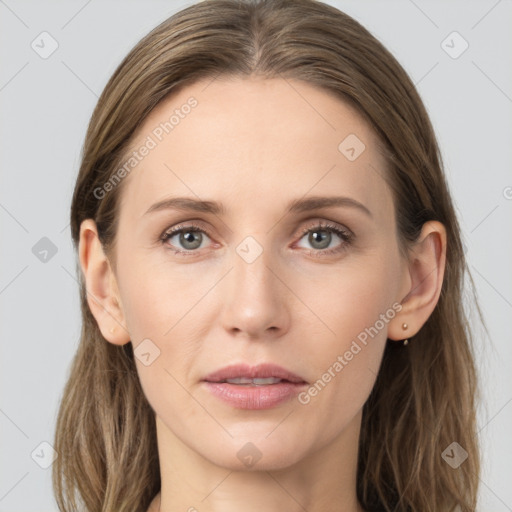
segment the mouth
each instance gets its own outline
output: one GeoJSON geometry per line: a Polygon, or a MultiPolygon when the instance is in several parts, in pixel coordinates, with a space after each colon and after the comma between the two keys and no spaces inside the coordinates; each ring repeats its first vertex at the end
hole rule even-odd
{"type": "Polygon", "coordinates": [[[208,391],[220,400],[234,408],[256,410],[273,408],[289,400],[298,394],[302,388],[308,384],[303,378],[279,366],[271,364],[263,364],[253,367],[243,364],[229,366],[210,374],[202,380],[208,391]]]}
{"type": "Polygon", "coordinates": [[[251,366],[245,364],[239,364],[228,366],[209,374],[203,380],[207,382],[212,382],[216,383],[225,382],[238,385],[270,385],[285,381],[292,383],[307,383],[303,378],[292,372],[280,366],[267,363],[251,366]]]}
{"type": "Polygon", "coordinates": [[[235,378],[227,379],[217,382],[226,383],[245,386],[263,386],[277,384],[283,382],[290,382],[287,380],[274,377],[262,378],[253,378],[253,379],[245,377],[239,377],[235,378]]]}

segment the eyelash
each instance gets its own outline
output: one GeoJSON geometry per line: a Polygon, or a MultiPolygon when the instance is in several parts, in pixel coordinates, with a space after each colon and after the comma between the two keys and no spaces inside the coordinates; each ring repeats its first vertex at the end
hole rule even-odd
{"type": "MultiPolygon", "coordinates": [[[[342,252],[347,249],[353,241],[354,237],[353,233],[347,229],[343,229],[329,222],[321,221],[314,225],[303,229],[299,239],[299,242],[308,233],[318,231],[327,231],[335,234],[344,242],[335,248],[327,249],[303,249],[310,255],[316,257],[323,257],[342,252]]],[[[192,222],[184,226],[179,225],[167,230],[161,235],[159,239],[163,245],[169,245],[165,243],[176,234],[191,232],[200,232],[205,234],[210,238],[208,231],[192,222]]],[[[186,250],[176,249],[169,247],[171,251],[178,255],[185,256],[196,256],[199,250],[186,250]]]]}

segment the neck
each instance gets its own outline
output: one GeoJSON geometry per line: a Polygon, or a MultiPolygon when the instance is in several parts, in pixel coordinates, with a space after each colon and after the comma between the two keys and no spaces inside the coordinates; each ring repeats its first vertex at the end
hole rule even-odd
{"type": "Polygon", "coordinates": [[[275,511],[304,512],[363,512],[356,495],[357,454],[361,417],[360,413],[349,426],[333,440],[291,466],[285,467],[264,467],[261,459],[260,470],[253,469],[242,471],[216,465],[182,443],[161,421],[157,415],[156,421],[162,486],[160,493],[155,497],[148,512],[229,512],[243,510],[247,512],[275,511]]]}

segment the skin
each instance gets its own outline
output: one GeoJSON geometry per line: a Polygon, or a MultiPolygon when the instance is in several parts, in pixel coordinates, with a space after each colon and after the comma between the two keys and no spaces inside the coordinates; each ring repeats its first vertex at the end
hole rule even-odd
{"type": "Polygon", "coordinates": [[[87,219],[81,226],[79,257],[89,295],[90,307],[107,342],[119,345],[131,342],[135,348],[148,337],[160,349],[160,355],[147,367],[136,357],[138,374],[145,394],[155,412],[163,488],[148,510],[175,511],[340,511],[363,511],[356,497],[357,450],[363,406],[375,382],[387,338],[398,341],[415,335],[433,311],[440,293],[445,264],[446,236],[442,223],[428,222],[406,258],[399,253],[392,193],[381,175],[387,170],[374,133],[357,112],[334,96],[302,81],[250,78],[198,82],[162,102],[147,118],[133,140],[132,148],[138,148],[152,131],[193,95],[199,103],[131,172],[123,185],[115,268],[102,250],[94,221],[87,219]],[[200,381],[210,372],[236,362],[275,362],[314,384],[346,352],[358,335],[399,302],[403,307],[307,405],[295,399],[268,410],[248,411],[230,407],[209,393],[200,381]],[[223,214],[170,210],[144,214],[155,203],[174,195],[221,202],[226,210],[223,214]],[[178,235],[164,243],[158,239],[165,230],[192,220],[205,230],[200,248],[191,256],[176,255],[171,248],[186,250],[178,235]],[[363,204],[371,213],[346,205],[286,214],[288,201],[313,196],[346,196],[363,204]],[[350,229],[354,236],[349,244],[333,234],[328,248],[343,247],[338,253],[321,255],[325,249],[301,231],[318,225],[319,221],[350,229]],[[357,159],[350,162],[337,148],[348,134],[355,134],[367,146],[357,159]],[[250,264],[235,249],[248,235],[254,238],[264,251],[250,264]],[[263,456],[251,467],[244,466],[236,453],[250,441],[263,456]]]}

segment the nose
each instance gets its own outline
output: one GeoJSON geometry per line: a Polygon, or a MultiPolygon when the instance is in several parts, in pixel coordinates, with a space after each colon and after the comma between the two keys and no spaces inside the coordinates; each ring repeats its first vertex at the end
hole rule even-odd
{"type": "Polygon", "coordinates": [[[235,251],[233,255],[233,267],[227,276],[225,301],[221,313],[221,321],[224,328],[232,336],[254,339],[276,339],[288,331],[290,322],[290,292],[279,275],[278,265],[272,259],[271,250],[267,251],[262,246],[254,247],[254,242],[246,246],[239,247],[239,252],[235,251]],[[261,253],[254,259],[254,250],[261,253]],[[248,250],[244,254],[244,248],[248,250]]]}

